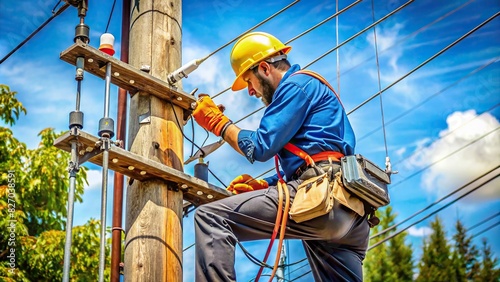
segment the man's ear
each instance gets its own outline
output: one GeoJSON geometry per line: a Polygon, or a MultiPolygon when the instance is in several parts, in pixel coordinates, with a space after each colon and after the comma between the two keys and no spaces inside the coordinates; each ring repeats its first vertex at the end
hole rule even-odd
{"type": "Polygon", "coordinates": [[[263,61],[259,64],[259,68],[262,69],[264,75],[267,76],[270,74],[270,64],[264,61],[263,61]]]}

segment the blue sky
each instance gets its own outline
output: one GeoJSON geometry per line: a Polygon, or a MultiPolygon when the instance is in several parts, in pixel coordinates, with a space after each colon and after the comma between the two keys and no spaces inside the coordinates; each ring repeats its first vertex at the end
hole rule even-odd
{"type": "MultiPolygon", "coordinates": [[[[400,173],[392,176],[391,201],[399,222],[457,188],[500,165],[500,121],[499,96],[500,20],[496,18],[382,93],[388,150],[393,166],[400,173]]],[[[76,86],[74,79],[74,67],[60,60],[59,53],[73,44],[74,28],[78,22],[75,8],[70,8],[52,22],[0,66],[0,83],[9,85],[29,112],[12,128],[17,137],[32,149],[38,145],[37,135],[43,128],[52,127],[59,131],[67,130],[68,113],[74,109],[76,86]]],[[[388,87],[453,42],[492,16],[500,10],[500,3],[494,0],[446,1],[421,0],[413,2],[375,27],[381,90],[388,87]]],[[[195,1],[184,0],[183,5],[183,62],[203,57],[293,1],[245,1],[241,0],[195,1]]],[[[338,91],[348,112],[379,91],[379,83],[372,28],[308,67],[323,74],[338,91]]],[[[0,1],[0,58],[6,54],[50,16],[55,1],[0,1]]],[[[302,1],[257,29],[275,34],[281,41],[287,41],[335,13],[336,1],[302,1]]],[[[452,237],[455,220],[460,219],[467,228],[500,211],[500,182],[498,178],[439,213],[452,237]]],[[[383,167],[385,154],[379,97],[348,115],[358,138],[356,151],[383,167]]],[[[183,81],[184,91],[189,92],[197,86],[200,93],[215,94],[228,87],[234,78],[228,60],[230,47],[226,47],[205,61],[200,68],[183,81]]],[[[339,16],[338,37],[341,43],[372,23],[384,16],[406,2],[397,0],[373,2],[364,0],[339,16]]],[[[333,19],[291,43],[290,62],[305,66],[336,46],[336,21],[333,19]]],[[[206,158],[212,171],[227,185],[238,174],[246,173],[257,176],[272,167],[272,162],[251,165],[227,145],[206,158]]],[[[82,86],[82,110],[85,114],[84,130],[97,135],[98,120],[103,116],[104,81],[87,73],[82,86]]],[[[99,218],[101,172],[99,166],[89,165],[89,185],[86,189],[83,202],[75,205],[75,224],[83,224],[90,218],[99,218]]],[[[241,91],[236,93],[227,92],[214,99],[226,106],[226,114],[234,121],[263,106],[260,102],[241,91]]],[[[98,48],[100,36],[106,28],[112,1],[90,1],[86,21],[91,30],[91,45],[98,48]]],[[[409,229],[408,241],[414,246],[417,260],[424,237],[430,234],[427,220],[409,229]]],[[[258,270],[238,249],[236,267],[240,281],[249,281],[258,270]]],[[[117,4],[108,30],[116,37],[115,49],[120,50],[121,3],[117,4]]],[[[488,238],[496,255],[500,254],[500,230],[498,226],[474,238],[477,245],[482,237],[488,238]]],[[[184,281],[193,281],[194,251],[190,249],[184,253],[184,281]]],[[[192,215],[184,219],[184,247],[194,243],[192,215]]],[[[289,262],[301,260],[305,255],[299,242],[289,241],[289,262]]],[[[257,257],[263,258],[268,241],[245,243],[246,248],[257,257]]],[[[261,111],[238,124],[245,129],[255,129],[262,115],[261,111]]],[[[300,265],[290,267],[292,280],[310,269],[300,265]]],[[[207,135],[195,125],[195,142],[200,145],[207,135]]],[[[470,232],[474,234],[498,221],[498,217],[470,232]]],[[[111,224],[111,184],[108,196],[108,225],[111,224]]],[[[184,158],[190,157],[191,145],[185,139],[184,158]]],[[[111,104],[116,104],[117,90],[114,86],[111,91],[111,104]]],[[[353,2],[338,0],[339,10],[353,2]]],[[[185,166],[185,172],[192,175],[194,163],[185,166]]],[[[189,123],[184,130],[188,136],[193,136],[189,123]]],[[[210,177],[210,183],[222,186],[215,178],[210,177]]],[[[497,170],[478,183],[499,174],[497,170]]],[[[218,140],[212,134],[206,144],[218,140]]],[[[305,275],[300,281],[310,281],[311,275],[305,275]]],[[[111,108],[111,116],[116,117],[116,110],[111,108]]],[[[444,201],[431,211],[450,201],[444,201]]],[[[460,195],[474,187],[469,186],[460,195]]]]}

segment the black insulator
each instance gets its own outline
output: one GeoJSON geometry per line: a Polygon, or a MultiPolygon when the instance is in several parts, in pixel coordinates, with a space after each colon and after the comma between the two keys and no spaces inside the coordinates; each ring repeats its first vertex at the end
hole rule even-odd
{"type": "Polygon", "coordinates": [[[89,35],[89,33],[90,27],[83,23],[79,23],[75,28],[75,36],[74,41],[75,43],[78,39],[87,44],[88,43],[90,42],[89,35]]]}
{"type": "Polygon", "coordinates": [[[114,123],[113,119],[109,118],[101,118],[99,122],[99,127],[98,136],[100,137],[104,137],[102,136],[107,135],[108,138],[112,138],[114,135],[114,123]]]}
{"type": "Polygon", "coordinates": [[[84,113],[80,111],[71,111],[69,115],[69,128],[77,127],[78,129],[82,129],[83,127],[83,125],[84,113]]]}

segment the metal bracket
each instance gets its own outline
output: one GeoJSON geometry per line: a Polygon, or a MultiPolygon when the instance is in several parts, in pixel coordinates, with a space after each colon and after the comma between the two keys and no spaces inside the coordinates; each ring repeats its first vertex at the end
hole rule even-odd
{"type": "Polygon", "coordinates": [[[151,112],[149,111],[143,114],[139,115],[138,120],[139,118],[139,124],[146,124],[151,122],[151,112]]]}

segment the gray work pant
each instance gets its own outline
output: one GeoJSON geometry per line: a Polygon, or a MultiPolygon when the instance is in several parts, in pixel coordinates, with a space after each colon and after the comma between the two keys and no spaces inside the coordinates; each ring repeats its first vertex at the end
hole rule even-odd
{"type": "MultiPolygon", "coordinates": [[[[274,185],[267,189],[248,192],[230,197],[200,206],[197,210],[194,217],[196,242],[196,281],[236,281],[236,277],[234,265],[236,240],[245,241],[264,239],[270,239],[272,234],[277,212],[278,203],[278,192],[274,185]]],[[[368,244],[369,226],[365,217],[361,217],[349,209],[336,202],[331,212],[323,216],[302,223],[298,223],[288,219],[285,239],[301,239],[314,277],[315,281],[362,281],[362,264],[368,244]]],[[[296,188],[301,180],[287,182],[292,202],[295,195],[296,188]]]]}

